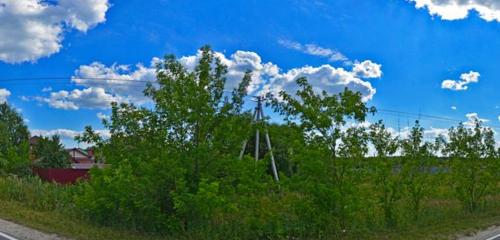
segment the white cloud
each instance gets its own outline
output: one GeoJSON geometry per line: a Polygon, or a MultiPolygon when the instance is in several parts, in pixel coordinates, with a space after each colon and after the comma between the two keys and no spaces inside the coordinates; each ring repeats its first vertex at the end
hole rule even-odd
{"type": "Polygon", "coordinates": [[[52,87],[44,87],[42,90],[42,92],[49,92],[53,90],[52,87]]]}
{"type": "Polygon", "coordinates": [[[451,106],[452,111],[453,110],[457,110],[457,107],[455,106],[451,106]]]}
{"type": "Polygon", "coordinates": [[[302,52],[303,53],[310,55],[324,57],[330,59],[328,60],[334,62],[339,61],[348,61],[348,58],[338,51],[333,49],[327,48],[322,47],[315,44],[302,44],[298,42],[284,39],[281,39],[277,41],[281,45],[287,48],[302,52]]]}
{"type": "Polygon", "coordinates": [[[466,126],[472,127],[475,126],[476,121],[477,121],[481,123],[485,123],[490,121],[487,119],[480,118],[477,113],[469,113],[465,115],[467,119],[467,121],[463,123],[465,127],[466,126]]]}
{"type": "Polygon", "coordinates": [[[462,79],[458,81],[456,80],[444,80],[440,86],[444,89],[448,89],[456,91],[463,91],[468,89],[468,85],[471,83],[475,83],[479,82],[480,73],[473,71],[468,72],[470,73],[465,73],[461,74],[460,79],[462,79]]]}
{"type": "Polygon", "coordinates": [[[6,89],[0,88],[0,103],[4,103],[7,102],[7,98],[11,95],[11,92],[10,91],[6,89]]]}
{"type": "Polygon", "coordinates": [[[105,114],[101,112],[98,112],[96,115],[97,118],[101,120],[105,120],[106,118],[106,120],[110,118],[110,116],[105,114]]]}
{"type": "MultiPolygon", "coordinates": [[[[297,88],[295,81],[298,77],[306,76],[316,90],[324,90],[330,93],[339,93],[346,87],[352,90],[361,92],[365,101],[371,99],[376,91],[369,82],[361,80],[358,75],[366,77],[378,77],[382,75],[380,65],[367,60],[354,66],[354,70],[350,71],[328,65],[324,65],[317,67],[305,66],[282,72],[278,66],[270,62],[263,62],[261,58],[257,53],[249,51],[238,51],[228,56],[218,52],[214,53],[227,67],[226,83],[225,90],[232,90],[238,85],[247,70],[252,71],[252,80],[248,89],[251,95],[257,92],[270,92],[277,93],[282,89],[294,94],[297,88]]],[[[83,65],[78,68],[72,78],[72,82],[86,88],[81,90],[51,92],[49,97],[34,97],[37,101],[46,103],[55,108],[73,110],[84,108],[108,108],[111,101],[123,102],[133,102],[139,105],[146,103],[150,100],[143,95],[143,91],[147,83],[153,83],[156,79],[156,64],[160,62],[160,58],[153,58],[148,68],[142,64],[136,64],[135,66],[115,64],[107,66],[99,62],[94,62],[88,65],[83,65]]],[[[194,55],[179,57],[179,62],[189,70],[193,71],[201,56],[201,51],[194,55]]]]}
{"type": "Polygon", "coordinates": [[[496,0],[410,0],[415,3],[417,8],[427,8],[427,9],[431,15],[436,15],[440,16],[444,20],[457,20],[464,19],[468,17],[470,11],[476,11],[483,20],[490,21],[495,21],[500,22],[500,1],[496,0]]]}
{"type": "Polygon", "coordinates": [[[379,78],[382,76],[381,65],[373,62],[369,60],[365,60],[367,61],[353,63],[355,64],[354,65],[352,72],[357,76],[363,78],[379,78]]]}
{"type": "Polygon", "coordinates": [[[100,23],[105,22],[105,15],[110,5],[107,0],[59,0],[57,3],[39,0],[0,0],[0,42],[0,60],[9,63],[19,63],[29,61],[34,62],[40,58],[49,56],[60,51],[65,32],[73,28],[79,31],[85,32],[100,23]]]}
{"type": "Polygon", "coordinates": [[[139,104],[145,103],[149,100],[143,95],[143,91],[147,83],[154,82],[156,79],[156,64],[161,60],[158,58],[153,58],[148,66],[139,63],[134,66],[126,65],[114,64],[109,67],[99,62],[94,62],[88,65],[82,65],[76,70],[72,80],[75,84],[86,87],[99,88],[104,89],[107,93],[119,96],[139,104]]]}
{"type": "MultiPolygon", "coordinates": [[[[226,89],[230,90],[236,87],[243,77],[246,70],[251,70],[253,74],[251,84],[249,88],[250,94],[260,89],[262,93],[271,92],[277,95],[279,91],[284,90],[290,93],[294,94],[298,88],[295,82],[298,77],[307,77],[309,81],[316,90],[324,90],[330,93],[338,93],[342,91],[347,87],[352,90],[361,92],[363,96],[364,100],[370,100],[376,91],[369,82],[361,80],[354,72],[344,70],[343,68],[336,68],[328,64],[317,67],[305,66],[283,71],[275,64],[270,62],[264,63],[261,58],[257,53],[248,51],[237,51],[228,57],[217,51],[216,56],[220,58],[222,63],[228,66],[226,89]]],[[[200,51],[197,55],[180,57],[179,61],[189,70],[193,70],[200,57],[200,51]]],[[[372,68],[365,68],[366,74],[372,77],[376,75],[381,75],[380,65],[373,63],[370,61],[365,61],[364,63],[372,68]]],[[[362,69],[361,64],[358,69],[362,69]]]]}
{"type": "Polygon", "coordinates": [[[352,72],[345,70],[342,68],[338,68],[328,65],[324,65],[317,67],[308,66],[292,69],[273,78],[264,87],[263,92],[270,92],[276,95],[283,90],[289,93],[294,94],[298,89],[298,85],[296,84],[296,80],[301,77],[306,77],[311,85],[312,85],[315,91],[319,92],[323,90],[331,94],[339,93],[343,91],[346,87],[353,91],[357,91],[361,93],[364,101],[371,100],[376,91],[376,89],[372,86],[370,82],[364,81],[359,78],[352,72]]]}
{"type": "MultiPolygon", "coordinates": [[[[228,57],[226,57],[223,53],[217,52],[214,54],[221,59],[221,62],[227,66],[228,70],[226,77],[227,77],[225,89],[230,90],[236,88],[247,70],[252,71],[252,79],[248,91],[253,92],[259,88],[263,84],[265,79],[278,75],[280,71],[279,67],[271,62],[263,63],[261,58],[257,53],[249,51],[237,51],[228,57]]],[[[179,60],[188,70],[193,71],[201,56],[201,52],[198,51],[197,55],[187,56],[181,57],[179,60]]]]}
{"type": "Polygon", "coordinates": [[[113,95],[106,93],[103,88],[95,88],[91,87],[84,89],[75,89],[71,91],[67,91],[63,90],[56,92],[51,92],[49,97],[35,97],[35,100],[40,101],[38,102],[46,103],[50,106],[57,109],[72,110],[77,110],[81,108],[94,109],[104,109],[109,108],[112,102],[123,102],[127,100],[119,96],[113,95]]]}
{"type": "MultiPolygon", "coordinates": [[[[30,130],[32,136],[42,136],[46,137],[49,136],[58,135],[63,138],[69,139],[73,139],[77,136],[83,133],[83,131],[79,131],[67,129],[55,129],[49,130],[37,129],[34,129],[30,130]]],[[[95,132],[105,138],[109,138],[111,135],[109,131],[107,130],[95,130],[95,132]]]]}

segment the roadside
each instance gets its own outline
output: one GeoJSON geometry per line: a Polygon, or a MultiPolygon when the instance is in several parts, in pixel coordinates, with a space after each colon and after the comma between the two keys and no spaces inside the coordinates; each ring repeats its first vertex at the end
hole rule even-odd
{"type": "Polygon", "coordinates": [[[0,199],[0,218],[13,222],[18,222],[33,229],[47,233],[57,233],[57,235],[47,235],[54,238],[29,238],[17,234],[16,228],[7,232],[2,221],[0,224],[0,232],[4,232],[21,240],[36,240],[40,239],[45,240],[51,239],[60,240],[65,240],[71,237],[71,239],[88,240],[98,240],[102,239],[111,240],[154,240],[163,239],[160,237],[150,236],[126,230],[120,230],[111,228],[95,226],[85,221],[78,219],[53,211],[41,211],[28,208],[17,202],[13,201],[5,201],[0,199]]]}
{"type": "Polygon", "coordinates": [[[63,238],[58,236],[54,234],[46,234],[36,230],[29,228],[7,221],[0,219],[0,233],[5,233],[0,235],[0,239],[7,239],[11,240],[9,236],[19,240],[64,240],[68,238],[63,238]]]}
{"type": "Polygon", "coordinates": [[[482,230],[470,236],[459,237],[459,239],[457,240],[500,240],[500,226],[493,226],[485,230],[482,230]]]}

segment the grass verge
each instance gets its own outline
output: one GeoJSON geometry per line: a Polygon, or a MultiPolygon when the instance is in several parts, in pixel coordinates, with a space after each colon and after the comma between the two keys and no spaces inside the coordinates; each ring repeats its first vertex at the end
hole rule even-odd
{"type": "MultiPolygon", "coordinates": [[[[115,240],[130,240],[134,239],[141,240],[148,240],[165,239],[158,236],[154,236],[114,229],[107,227],[98,227],[81,220],[69,217],[57,212],[49,212],[30,209],[15,201],[10,201],[0,200],[0,218],[17,223],[48,233],[54,233],[64,237],[75,239],[90,240],[104,239],[115,240]]],[[[419,221],[412,225],[389,231],[379,231],[369,235],[364,239],[453,239],[459,235],[466,235],[491,226],[500,224],[500,210],[483,212],[473,215],[469,215],[461,213],[460,209],[449,209],[445,212],[441,211],[437,213],[429,213],[419,221]]]]}
{"type": "Polygon", "coordinates": [[[46,233],[54,233],[60,236],[73,239],[90,240],[106,239],[109,240],[150,240],[161,239],[160,237],[143,235],[137,233],[103,227],[97,227],[87,222],[69,217],[57,212],[49,212],[34,210],[28,208],[17,202],[11,201],[0,200],[0,218],[29,227],[39,230],[46,233]]]}

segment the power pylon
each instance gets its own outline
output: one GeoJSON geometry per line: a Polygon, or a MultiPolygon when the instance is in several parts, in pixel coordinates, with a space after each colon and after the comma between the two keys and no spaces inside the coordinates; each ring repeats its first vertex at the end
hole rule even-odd
{"type": "MultiPolygon", "coordinates": [[[[257,105],[255,108],[253,116],[253,121],[256,125],[264,120],[265,137],[266,143],[269,150],[271,161],[271,165],[274,177],[277,182],[279,182],[279,177],[272,148],[268,130],[265,126],[265,120],[264,113],[262,105],[262,101],[265,99],[261,96],[257,96],[256,99],[257,105]]],[[[255,161],[259,161],[259,147],[260,135],[259,128],[257,128],[255,138],[255,161]]],[[[244,140],[242,148],[240,152],[239,159],[242,159],[248,142],[248,140],[244,140]]]]}

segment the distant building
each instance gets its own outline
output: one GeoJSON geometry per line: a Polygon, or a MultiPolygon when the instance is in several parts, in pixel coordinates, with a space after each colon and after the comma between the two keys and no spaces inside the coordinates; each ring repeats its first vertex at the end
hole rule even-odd
{"type": "Polygon", "coordinates": [[[93,155],[93,151],[90,151],[90,154],[89,152],[79,148],[71,148],[65,150],[69,153],[70,157],[72,163],[81,163],[88,164],[95,163],[95,160],[93,155]]]}

